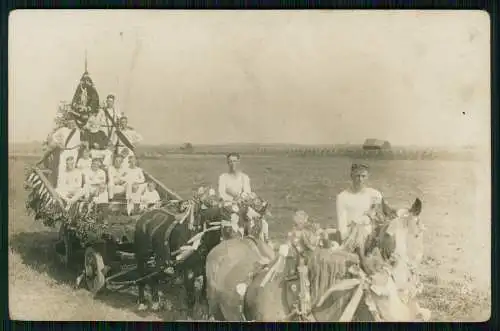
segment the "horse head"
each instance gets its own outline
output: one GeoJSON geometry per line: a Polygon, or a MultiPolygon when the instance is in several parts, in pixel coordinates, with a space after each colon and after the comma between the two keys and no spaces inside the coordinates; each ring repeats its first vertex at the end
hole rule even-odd
{"type": "Polygon", "coordinates": [[[376,229],[374,245],[368,248],[372,251],[376,246],[380,249],[382,257],[386,260],[393,258],[397,255],[405,259],[419,262],[422,257],[422,241],[425,228],[420,219],[420,215],[422,210],[422,201],[417,198],[410,208],[403,208],[396,210],[389,207],[385,204],[382,204],[383,213],[386,217],[386,221],[376,229]]]}

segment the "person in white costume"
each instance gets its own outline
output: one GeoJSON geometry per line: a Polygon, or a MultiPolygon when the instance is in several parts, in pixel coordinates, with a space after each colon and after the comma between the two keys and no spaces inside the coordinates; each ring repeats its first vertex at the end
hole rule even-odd
{"type": "Polygon", "coordinates": [[[56,192],[60,195],[63,200],[69,204],[73,203],[77,199],[81,196],[82,187],[83,183],[83,178],[82,171],[75,167],[75,160],[73,156],[66,157],[66,167],[60,174],[59,186],[56,188],[56,192]]]}
{"type": "Polygon", "coordinates": [[[140,201],[140,209],[145,210],[143,209],[149,208],[153,206],[157,206],[161,199],[158,192],[157,192],[155,183],[151,181],[147,183],[147,187],[143,194],[142,195],[140,201]]]}
{"type": "MultiPolygon", "coordinates": [[[[125,116],[123,112],[120,112],[117,108],[115,104],[115,95],[113,94],[109,94],[106,99],[105,106],[104,104],[103,111],[107,112],[112,119],[115,124],[119,126],[119,121],[122,116],[125,116]]],[[[108,116],[105,115],[106,127],[106,133],[107,137],[111,137],[114,132],[115,129],[111,121],[108,116]]]]}
{"type": "MultiPolygon", "coordinates": [[[[248,175],[241,171],[240,166],[240,161],[241,157],[239,153],[230,153],[226,156],[228,168],[228,172],[221,174],[218,181],[218,192],[221,199],[226,203],[230,203],[239,197],[243,194],[252,194],[250,179],[248,175]]],[[[268,238],[268,222],[262,217],[262,231],[261,236],[266,242],[268,238]]]]}
{"type": "Polygon", "coordinates": [[[336,200],[337,224],[337,228],[340,233],[342,243],[348,237],[351,227],[356,224],[363,225],[367,233],[371,233],[373,228],[367,214],[371,213],[372,206],[376,204],[382,203],[382,194],[377,190],[367,186],[367,181],[369,177],[369,169],[367,165],[361,164],[353,164],[351,168],[351,178],[352,182],[350,187],[338,194],[336,200]]]}
{"type": "Polygon", "coordinates": [[[91,158],[91,154],[89,149],[85,148],[82,152],[82,157],[78,159],[77,163],[77,167],[80,171],[84,171],[88,169],[90,169],[92,160],[91,158]]]}
{"type": "Polygon", "coordinates": [[[108,168],[108,176],[109,182],[108,186],[109,194],[109,199],[113,199],[115,194],[122,194],[126,192],[127,186],[127,173],[128,167],[125,167],[122,155],[115,155],[113,165],[108,168]]]}
{"type": "Polygon", "coordinates": [[[84,172],[84,194],[86,199],[93,199],[94,202],[99,203],[108,203],[108,195],[106,181],[106,176],[105,172],[101,168],[101,160],[97,158],[92,159],[91,168],[84,172]]]}
{"type": "Polygon", "coordinates": [[[140,200],[145,188],[145,177],[142,169],[137,166],[137,160],[132,154],[129,158],[129,165],[126,178],[127,184],[126,197],[127,195],[127,209],[129,214],[131,213],[135,206],[140,204],[140,200]]]}
{"type": "MultiPolygon", "coordinates": [[[[133,129],[128,126],[128,120],[126,116],[122,116],[119,120],[118,126],[118,130],[125,136],[130,144],[134,147],[143,140],[142,136],[133,129]]],[[[112,145],[116,147],[116,152],[120,154],[124,148],[129,148],[120,138],[115,129],[115,131],[112,133],[110,141],[112,145]]]]}
{"type": "Polygon", "coordinates": [[[57,180],[55,186],[59,186],[60,174],[65,171],[65,163],[67,158],[71,156],[76,160],[78,156],[78,152],[81,145],[81,133],[76,124],[75,120],[72,119],[67,122],[67,125],[56,130],[52,136],[49,140],[48,144],[50,149],[53,150],[59,151],[58,160],[58,165],[56,170],[57,172],[57,180]]]}
{"type": "Polygon", "coordinates": [[[250,194],[252,192],[251,189],[250,180],[248,176],[240,170],[240,155],[237,153],[231,153],[227,155],[228,172],[224,173],[219,176],[218,185],[218,192],[221,199],[225,202],[230,202],[234,200],[244,193],[250,194]]]}
{"type": "Polygon", "coordinates": [[[97,158],[101,160],[102,166],[106,171],[112,164],[112,151],[108,149],[92,149],[91,151],[91,155],[92,159],[97,158]]]}

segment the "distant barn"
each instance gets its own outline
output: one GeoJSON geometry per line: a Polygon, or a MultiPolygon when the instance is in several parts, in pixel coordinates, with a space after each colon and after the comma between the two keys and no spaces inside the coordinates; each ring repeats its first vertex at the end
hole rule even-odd
{"type": "Polygon", "coordinates": [[[389,142],[384,140],[372,139],[366,139],[363,145],[363,150],[390,150],[391,146],[389,142]]]}

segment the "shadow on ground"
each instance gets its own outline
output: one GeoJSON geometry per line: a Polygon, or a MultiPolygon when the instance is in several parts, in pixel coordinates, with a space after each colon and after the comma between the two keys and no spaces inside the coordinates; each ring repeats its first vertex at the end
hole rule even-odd
{"type": "MultiPolygon", "coordinates": [[[[58,235],[56,231],[38,231],[36,232],[22,232],[11,235],[9,239],[9,245],[14,252],[18,253],[21,258],[23,264],[35,271],[41,273],[45,273],[58,284],[73,287],[82,265],[81,261],[75,261],[69,269],[62,265],[55,250],[55,244],[57,243],[58,235]]],[[[163,301],[168,301],[172,307],[155,313],[150,311],[142,312],[137,312],[137,290],[135,286],[121,291],[114,291],[105,289],[98,293],[93,299],[101,302],[114,308],[130,311],[142,317],[155,316],[166,321],[182,320],[187,318],[187,312],[185,303],[186,297],[184,290],[181,285],[171,284],[163,284],[161,288],[163,295],[163,301]]],[[[203,314],[207,310],[205,305],[198,303],[195,309],[195,319],[202,318],[203,314]]],[[[80,288],[73,291],[86,291],[83,283],[80,288]]]]}

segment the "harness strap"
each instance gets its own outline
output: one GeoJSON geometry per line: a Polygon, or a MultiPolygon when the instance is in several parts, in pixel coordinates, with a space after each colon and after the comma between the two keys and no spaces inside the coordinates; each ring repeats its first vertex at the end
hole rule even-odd
{"type": "MultiPolygon", "coordinates": [[[[167,256],[171,257],[171,253],[169,243],[170,236],[173,230],[181,221],[182,220],[176,219],[167,229],[164,236],[164,241],[165,245],[164,245],[167,251],[167,256]]],[[[161,211],[165,213],[171,215],[175,215],[165,210],[161,209],[161,211]]],[[[185,219],[185,217],[182,218],[185,219]]]]}

